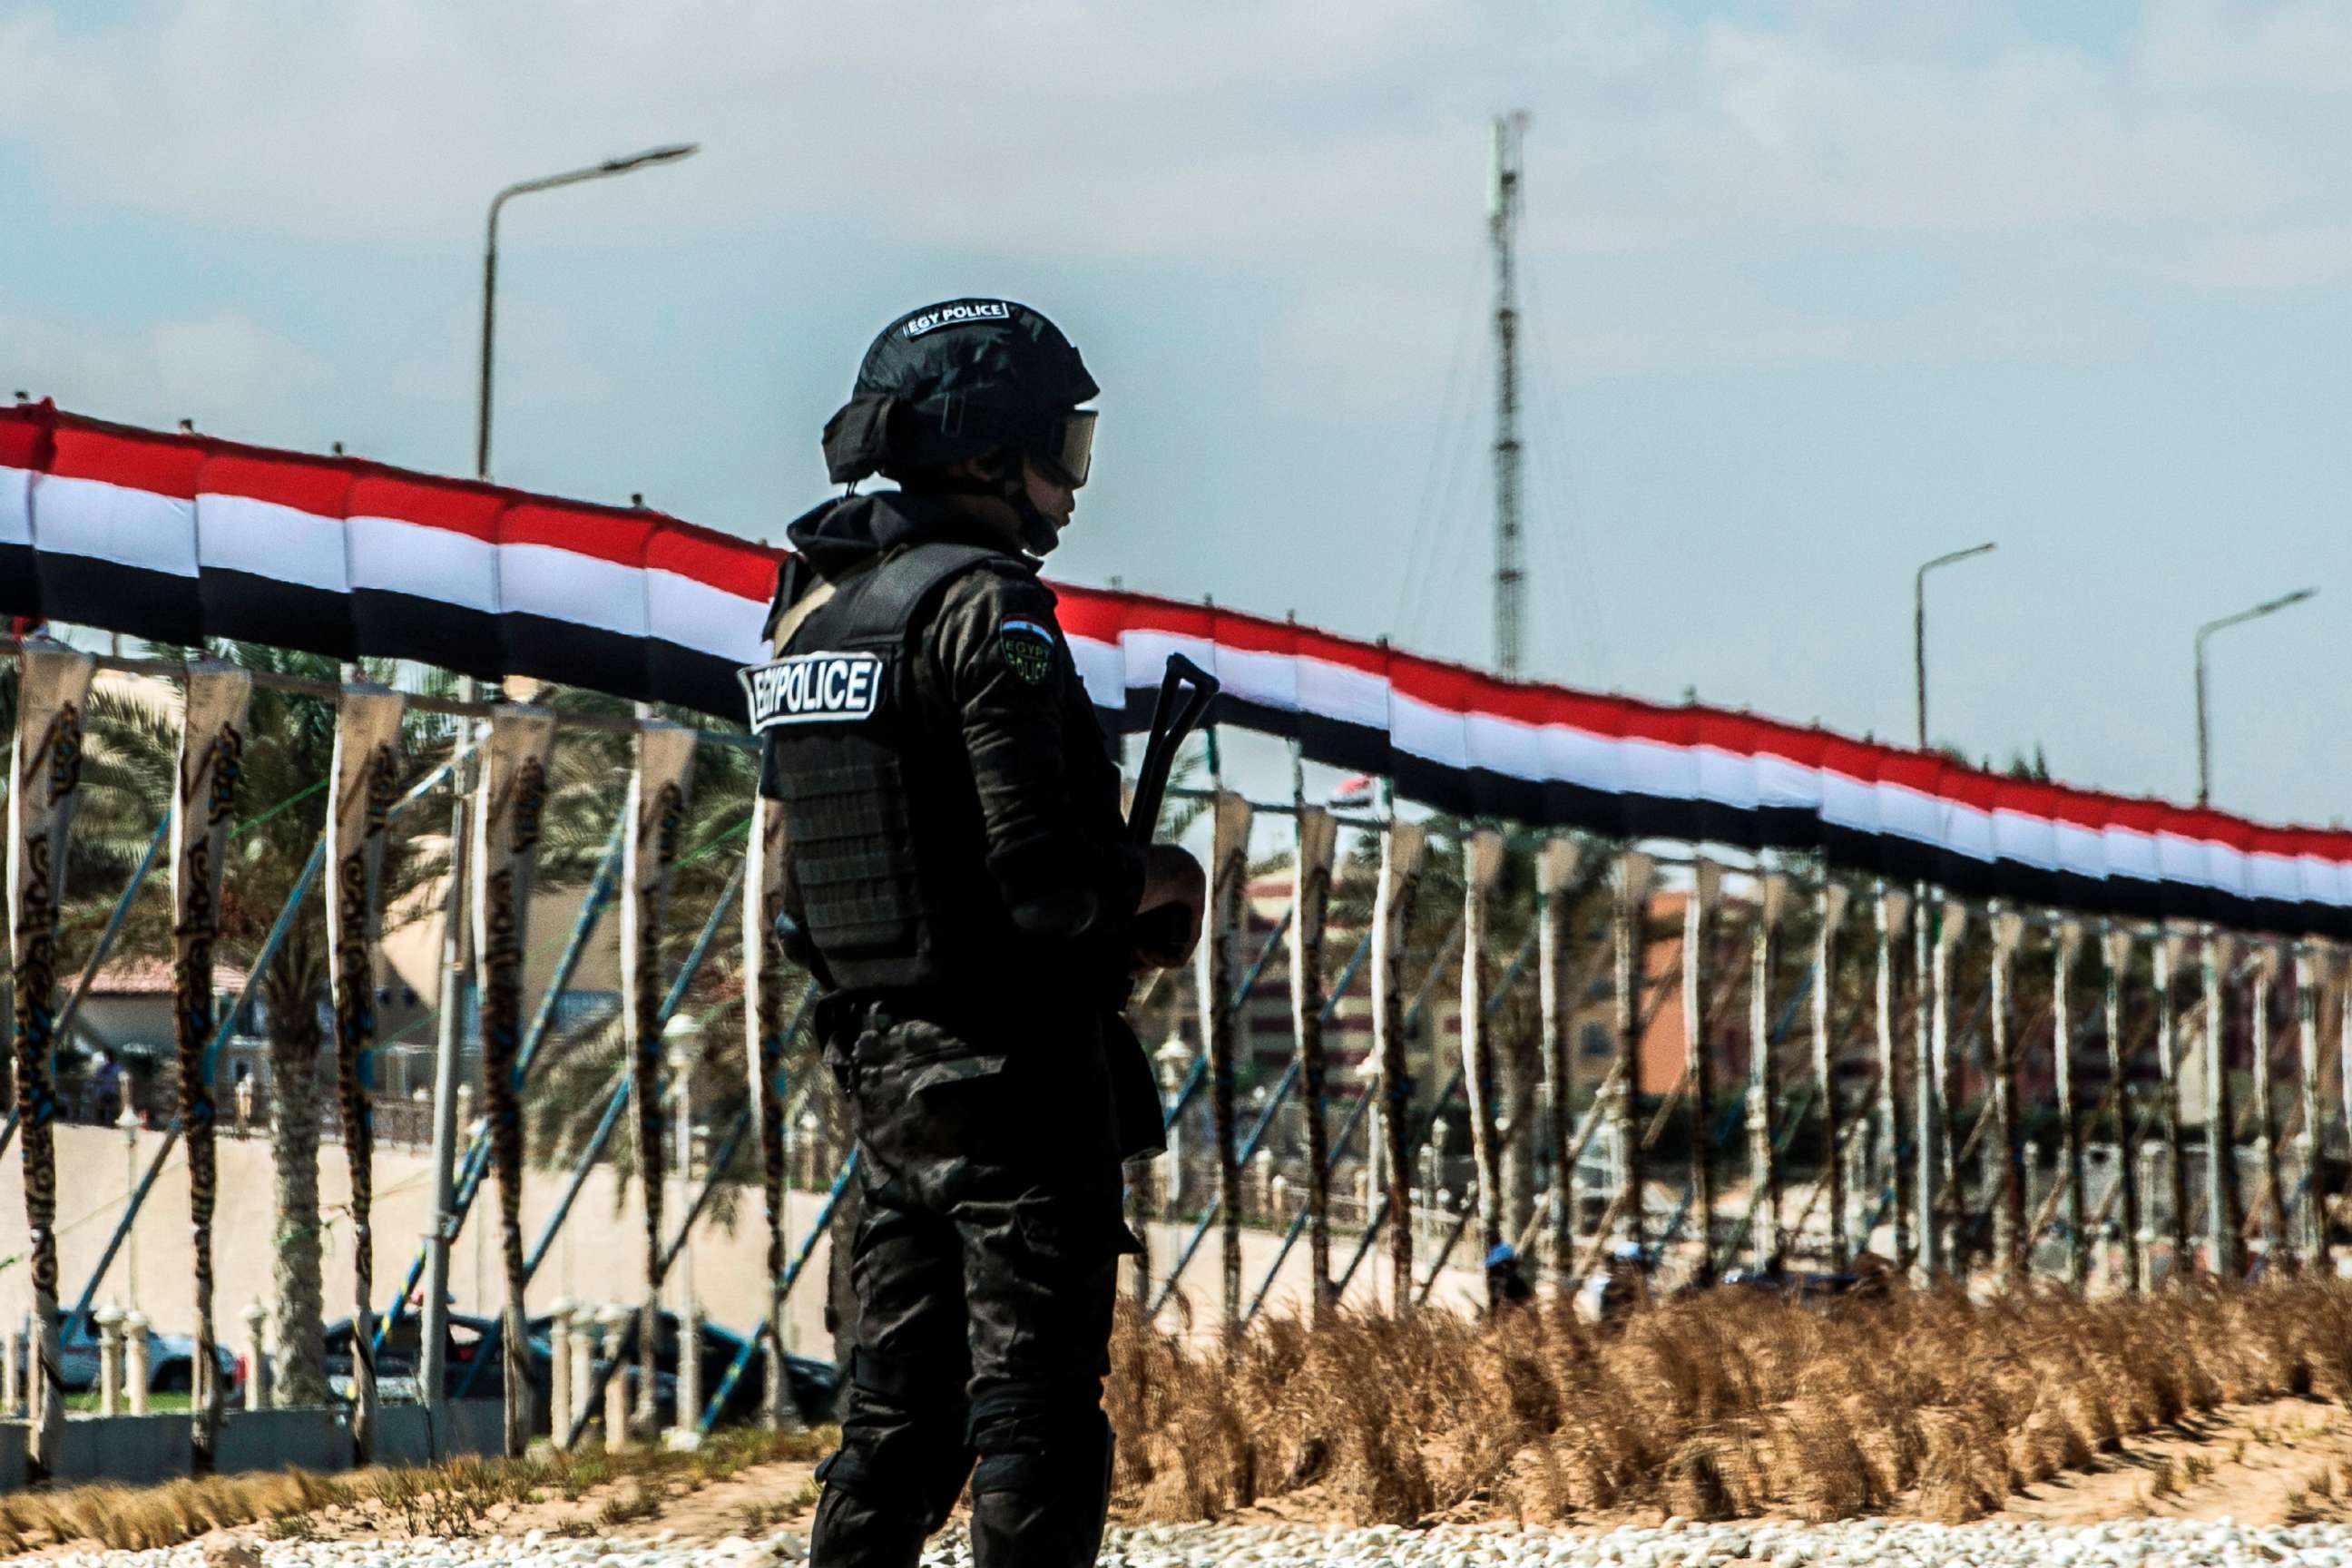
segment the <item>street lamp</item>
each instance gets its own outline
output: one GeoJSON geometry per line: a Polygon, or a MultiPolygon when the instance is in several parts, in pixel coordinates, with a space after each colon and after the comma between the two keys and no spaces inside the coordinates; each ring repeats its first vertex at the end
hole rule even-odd
{"type": "Polygon", "coordinates": [[[1916,743],[1922,752],[1928,747],[1927,662],[1926,654],[1925,577],[1931,571],[1995,551],[1997,542],[1990,542],[1944,554],[1924,563],[1915,574],[1915,649],[1916,743]]]}
{"type": "Polygon", "coordinates": [[[502,207],[511,197],[615,175],[686,158],[698,151],[698,142],[666,145],[561,174],[516,183],[499,191],[489,205],[485,256],[478,415],[477,470],[478,478],[489,478],[490,426],[498,222],[502,207]]]}
{"type": "MultiPolygon", "coordinates": [[[[454,1223],[456,1127],[450,1114],[458,1102],[457,1085],[466,969],[466,922],[462,920],[472,766],[460,761],[451,810],[447,880],[445,891],[431,1152],[435,1228],[426,1242],[426,1277],[418,1373],[428,1402],[438,1402],[443,1385],[441,1361],[446,1328],[449,1226],[454,1223]]],[[[477,474],[489,478],[498,223],[503,205],[515,196],[614,175],[691,156],[698,143],[661,146],[572,171],[509,184],[497,193],[488,207],[484,268],[477,427],[477,474]]],[[[469,674],[459,682],[459,696],[469,702],[478,695],[478,679],[469,674]]],[[[486,1227],[477,1227],[476,1282],[479,1289],[481,1237],[486,1227]]],[[[565,1249],[567,1287],[571,1242],[567,1229],[565,1249]]]]}
{"type": "Polygon", "coordinates": [[[2218,630],[2265,616],[2314,597],[2318,590],[2315,587],[2306,587],[2259,605],[2247,610],[2207,623],[2198,628],[2195,637],[2195,685],[2198,777],[2198,804],[2202,808],[2210,804],[2210,743],[2206,643],[2210,636],[2218,630]]]}

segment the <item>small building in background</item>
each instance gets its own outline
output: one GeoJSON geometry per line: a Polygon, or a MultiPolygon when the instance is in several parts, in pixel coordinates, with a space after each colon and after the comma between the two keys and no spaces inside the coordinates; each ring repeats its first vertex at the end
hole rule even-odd
{"type": "MultiPolygon", "coordinates": [[[[168,1112],[177,1102],[174,1033],[175,1000],[172,961],[168,955],[119,956],[98,970],[73,1016],[71,1033],[58,1056],[58,1082],[64,1115],[77,1121],[112,1121],[121,1110],[118,1074],[131,1075],[134,1104],[146,1112],[168,1112]]],[[[225,1015],[245,990],[248,977],[244,968],[224,963],[215,965],[211,983],[216,1006],[225,1015]]],[[[221,1081],[226,1081],[230,1070],[224,1060],[221,1081]]]]}

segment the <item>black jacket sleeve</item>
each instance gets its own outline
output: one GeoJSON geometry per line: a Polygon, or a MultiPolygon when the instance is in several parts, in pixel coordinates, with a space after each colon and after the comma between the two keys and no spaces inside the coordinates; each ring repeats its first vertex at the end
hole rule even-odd
{"type": "Polygon", "coordinates": [[[961,725],[984,823],[988,868],[1016,925],[1032,935],[1071,937],[1108,924],[1123,928],[1135,911],[1142,889],[1142,855],[1128,844],[1118,812],[1117,778],[1095,735],[1071,735],[1072,694],[1079,679],[1054,614],[1055,595],[1024,571],[983,566],[955,580],[943,597],[927,638],[932,675],[961,725]],[[1076,753],[1079,745],[1097,748],[1091,759],[1076,753]]]}

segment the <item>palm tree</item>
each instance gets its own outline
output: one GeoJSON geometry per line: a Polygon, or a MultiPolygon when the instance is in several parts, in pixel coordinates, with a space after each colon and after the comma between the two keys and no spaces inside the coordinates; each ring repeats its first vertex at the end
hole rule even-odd
{"type": "MultiPolygon", "coordinates": [[[[258,1021],[266,1037],[270,1078],[268,1106],[276,1186],[274,1382],[281,1405],[319,1405],[330,1397],[324,1372],[322,1249],[318,1180],[322,1102],[332,1087],[320,1073],[328,970],[322,898],[307,898],[274,962],[239,1000],[247,1025],[258,1021]]],[[[336,706],[327,698],[256,684],[240,764],[238,822],[232,830],[219,908],[220,950],[226,959],[252,963],[279,912],[299,886],[327,816],[336,706]]],[[[94,690],[86,718],[85,814],[77,826],[77,858],[87,869],[72,891],[78,927],[100,921],[173,798],[179,721],[175,702],[117,686],[94,690]]],[[[391,911],[444,860],[446,846],[428,811],[409,811],[391,832],[384,862],[383,903],[391,911]]],[[[340,668],[331,659],[242,642],[220,644],[210,652],[252,672],[335,683],[340,668]]],[[[159,877],[132,907],[121,951],[168,952],[170,907],[159,877]]],[[[446,719],[416,714],[405,724],[407,785],[445,758],[455,729],[446,719]]]]}
{"type": "MultiPolygon", "coordinates": [[[[1408,996],[1430,986],[1433,1009],[1458,994],[1459,954],[1445,963],[1464,910],[1465,846],[1481,827],[1494,827],[1504,834],[1503,867],[1489,903],[1485,956],[1488,994],[1495,1011],[1487,1028],[1495,1115],[1505,1126],[1496,1145],[1498,1195],[1505,1239],[1515,1239],[1527,1228],[1536,1202],[1539,1141],[1535,1132],[1543,1071],[1538,989],[1530,963],[1504,991],[1509,963],[1528,943],[1538,918],[1537,863],[1549,833],[1507,822],[1436,813],[1424,820],[1430,837],[1404,935],[1403,982],[1408,996]]],[[[1335,880],[1329,920],[1336,925],[1368,928],[1379,877],[1380,838],[1373,833],[1357,836],[1335,880]]],[[[1603,871],[1608,845],[1587,837],[1582,871],[1570,889],[1569,931],[1589,964],[1592,942],[1606,942],[1609,897],[1603,871]]],[[[1417,1099],[1433,1096],[1456,1064],[1425,1025],[1412,1047],[1416,1058],[1414,1089],[1417,1099]]],[[[1448,1123],[1454,1150],[1471,1151],[1467,1111],[1458,1098],[1452,1105],[1424,1105],[1423,1112],[1448,1123]]]]}
{"type": "MultiPolygon", "coordinates": [[[[757,754],[745,748],[704,743],[697,749],[678,861],[673,868],[657,984],[667,987],[721,897],[736,888],[757,773],[757,754]]],[[[630,737],[617,731],[580,728],[562,731],[553,757],[541,876],[559,882],[584,882],[593,873],[622,802],[631,763],[630,737]]],[[[713,947],[695,977],[681,1009],[702,1022],[702,1050],[690,1089],[698,1117],[723,1129],[742,1110],[749,1098],[741,1051],[740,947],[731,902],[713,947]]],[[[532,1099],[532,1145],[543,1164],[569,1162],[583,1151],[625,1064],[625,1021],[617,1019],[581,1038],[553,1044],[549,1052],[546,1081],[532,1099]]],[[[621,716],[630,711],[625,702],[574,690],[549,700],[559,712],[621,716]]],[[[705,731],[731,729],[684,710],[663,710],[661,717],[705,731]]],[[[616,1171],[634,1175],[641,1152],[632,1146],[614,1151],[616,1171]]],[[[751,1150],[739,1147],[730,1178],[755,1174],[751,1150]]],[[[730,1212],[733,1196],[724,1186],[713,1198],[722,1212],[730,1212]]],[[[552,940],[554,932],[533,932],[533,945],[552,940]]]]}
{"type": "MultiPolygon", "coordinates": [[[[749,1136],[750,1089],[744,1060],[740,890],[757,767],[756,753],[741,747],[704,743],[695,751],[652,991],[666,995],[699,933],[715,920],[714,942],[688,986],[680,1011],[698,1022],[698,1056],[686,1075],[695,1120],[723,1138],[747,1123],[725,1152],[708,1216],[730,1226],[741,1212],[744,1193],[763,1173],[759,1140],[749,1136]]],[[[618,1118],[635,1086],[627,1016],[617,1016],[571,1039],[549,1042],[529,1110],[530,1146],[540,1163],[575,1166],[588,1158],[609,1161],[616,1205],[629,1190],[662,1181],[677,1124],[667,1103],[656,1103],[651,1119],[618,1118]],[[661,1130],[650,1149],[643,1131],[648,1120],[661,1130]],[[617,1135],[625,1120],[639,1135],[617,1135]]],[[[580,727],[563,730],[552,760],[542,865],[558,877],[584,876],[602,848],[625,798],[634,747],[626,728],[580,727]]],[[[626,717],[627,705],[593,693],[571,691],[542,698],[560,712],[607,719],[626,717]]],[[[658,1237],[653,1229],[654,1204],[647,1204],[647,1250],[667,1246],[686,1219],[687,1201],[663,1205],[658,1237]]],[[[661,716],[695,729],[720,729],[701,716],[665,709],[661,716]]],[[[792,1068],[794,1078],[814,1054],[804,1046],[792,1068]]],[[[554,933],[532,933],[534,945],[551,940],[554,933]]]]}

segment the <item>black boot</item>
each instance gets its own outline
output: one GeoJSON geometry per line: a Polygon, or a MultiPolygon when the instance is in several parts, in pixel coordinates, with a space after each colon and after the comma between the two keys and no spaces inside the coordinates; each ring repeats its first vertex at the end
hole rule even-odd
{"type": "MultiPolygon", "coordinates": [[[[1098,1556],[1106,1525],[1111,1477],[1112,1436],[1108,1420],[1097,1408],[1065,1418],[1046,1439],[1026,1447],[1018,1451],[983,1452],[972,1477],[971,1541],[975,1568],[1090,1568],[1098,1556]]],[[[1004,1440],[978,1422],[980,1441],[1004,1440]]]]}
{"type": "MultiPolygon", "coordinates": [[[[917,1568],[926,1535],[925,1520],[903,1503],[862,1496],[841,1485],[837,1479],[826,1479],[814,1519],[809,1561],[811,1568],[917,1568]]],[[[824,1479],[833,1461],[819,1469],[820,1479],[824,1479]]]]}

